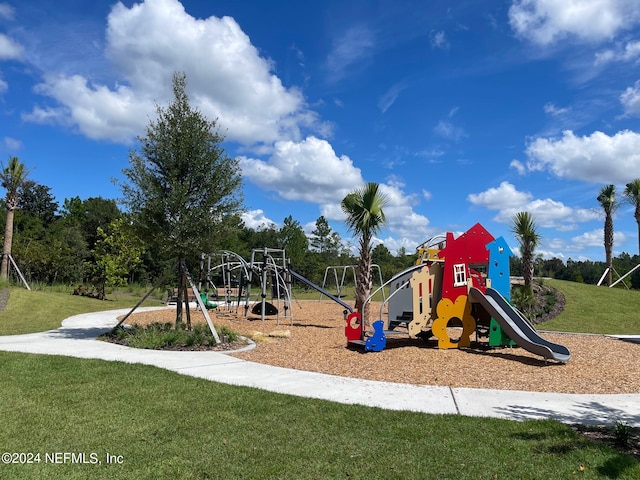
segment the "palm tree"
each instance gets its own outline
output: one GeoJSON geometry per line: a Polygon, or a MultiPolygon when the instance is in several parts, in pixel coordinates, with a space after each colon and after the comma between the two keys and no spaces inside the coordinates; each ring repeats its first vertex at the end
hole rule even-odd
{"type": "Polygon", "coordinates": [[[6,189],[5,204],[7,211],[2,259],[0,267],[0,279],[5,280],[8,278],[9,266],[9,256],[11,255],[13,238],[13,232],[14,214],[19,202],[19,197],[18,193],[20,188],[27,179],[28,173],[24,166],[17,157],[10,157],[8,164],[0,173],[0,178],[1,186],[6,189]]]}
{"type": "Polygon", "coordinates": [[[634,206],[634,217],[638,226],[638,252],[640,255],[640,178],[638,178],[629,183],[627,183],[624,191],[624,195],[627,202],[634,206]]]}
{"type": "Polygon", "coordinates": [[[602,187],[597,198],[601,205],[605,214],[604,231],[604,243],[606,259],[607,272],[607,284],[612,285],[612,254],[614,242],[614,237],[613,214],[618,207],[618,203],[616,198],[615,185],[611,184],[602,187]]]}
{"type": "Polygon", "coordinates": [[[366,300],[371,293],[373,281],[371,272],[372,258],[371,254],[372,248],[371,244],[374,234],[378,232],[386,222],[386,217],[382,208],[388,203],[388,199],[379,189],[379,184],[370,182],[346,195],[340,205],[347,217],[346,221],[348,229],[359,237],[359,259],[356,280],[356,294],[355,309],[362,314],[363,324],[369,325],[369,304],[366,300]]]}
{"type": "Polygon", "coordinates": [[[520,252],[522,260],[522,271],[526,290],[531,291],[531,284],[533,279],[534,269],[534,253],[536,248],[540,243],[542,237],[538,234],[536,225],[533,216],[527,211],[517,213],[512,219],[512,226],[511,230],[515,235],[520,247],[520,252]]]}

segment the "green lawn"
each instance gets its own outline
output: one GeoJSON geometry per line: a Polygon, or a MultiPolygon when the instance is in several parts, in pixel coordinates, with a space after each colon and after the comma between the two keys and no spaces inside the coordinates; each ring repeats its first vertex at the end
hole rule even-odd
{"type": "Polygon", "coordinates": [[[507,479],[602,478],[639,479],[640,464],[632,458],[587,440],[556,421],[523,422],[399,412],[306,399],[214,383],[147,366],[59,357],[0,352],[3,378],[0,388],[0,451],[40,453],[40,464],[0,465],[0,478],[104,479],[322,479],[326,478],[507,479]],[[47,464],[45,455],[57,452],[84,453],[88,462],[94,457],[100,464],[47,464]],[[122,464],[106,464],[107,454],[121,458],[122,464]]]}
{"type": "MultiPolygon", "coordinates": [[[[0,311],[0,335],[8,335],[38,332],[58,328],[65,318],[81,313],[133,307],[140,298],[128,295],[118,295],[103,301],[86,297],[76,296],[66,293],[31,291],[19,288],[10,289],[10,297],[4,310],[0,311]]],[[[146,300],[144,306],[159,306],[164,304],[156,300],[146,300]]]]}
{"type": "Polygon", "coordinates": [[[566,301],[565,309],[558,317],[542,324],[538,328],[551,330],[588,333],[615,334],[640,334],[640,291],[581,284],[573,282],[554,280],[545,280],[545,283],[559,290],[564,294],[566,301]]]}
{"type": "MultiPolygon", "coordinates": [[[[275,394],[249,388],[231,386],[183,376],[154,367],[53,356],[0,352],[1,378],[0,387],[0,452],[32,453],[41,463],[8,465],[0,463],[1,479],[177,479],[313,479],[336,478],[477,479],[640,478],[640,461],[600,444],[593,443],[556,421],[512,421],[389,411],[275,394]],[[70,464],[72,452],[77,460],[96,461],[100,464],[70,464]]],[[[37,331],[59,325],[61,318],[84,311],[106,309],[106,303],[67,295],[14,290],[0,321],[3,330],[37,331]]],[[[633,321],[631,313],[621,313],[639,293],[575,285],[576,296],[599,297],[588,310],[568,308],[555,322],[562,331],[579,318],[580,332],[603,328],[605,315],[613,319],[607,327],[617,330],[633,321]]],[[[571,306],[574,285],[558,282],[571,306]]]]}

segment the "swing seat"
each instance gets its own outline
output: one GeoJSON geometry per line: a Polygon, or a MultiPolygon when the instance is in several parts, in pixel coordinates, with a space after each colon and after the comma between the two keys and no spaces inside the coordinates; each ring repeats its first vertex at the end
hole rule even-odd
{"type": "MultiPolygon", "coordinates": [[[[264,315],[269,316],[278,314],[278,309],[272,304],[268,302],[265,302],[265,309],[264,315]]],[[[257,315],[262,315],[262,303],[258,302],[253,306],[251,310],[252,314],[257,315]]]]}

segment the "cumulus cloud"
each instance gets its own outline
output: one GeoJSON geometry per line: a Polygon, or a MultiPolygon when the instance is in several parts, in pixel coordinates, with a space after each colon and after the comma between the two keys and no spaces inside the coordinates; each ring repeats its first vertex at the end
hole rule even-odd
{"type": "Polygon", "coordinates": [[[618,45],[614,48],[606,49],[595,53],[595,66],[602,66],[612,62],[628,62],[640,59],[640,41],[633,41],[622,45],[618,45]]]}
{"type": "Polygon", "coordinates": [[[278,77],[272,73],[273,66],[268,59],[263,58],[234,19],[229,17],[197,19],[188,14],[178,0],[147,0],[129,7],[117,2],[108,16],[106,36],[106,54],[122,81],[113,86],[102,85],[82,77],[49,73],[38,88],[38,92],[55,100],[58,105],[38,107],[24,117],[35,122],[40,118],[77,125],[77,130],[91,138],[121,142],[141,133],[154,110],[155,103],[163,103],[170,99],[171,78],[174,71],[184,71],[188,79],[188,92],[194,105],[209,117],[219,119],[228,139],[248,145],[268,143],[284,139],[299,140],[302,136],[301,129],[324,130],[317,115],[308,108],[301,92],[293,88],[285,88],[278,77]]]}
{"type": "Polygon", "coordinates": [[[339,203],[349,191],[363,183],[360,169],[356,168],[348,156],[337,156],[330,144],[325,140],[311,136],[300,142],[288,141],[276,142],[272,153],[268,161],[245,157],[239,157],[244,178],[265,189],[275,191],[283,198],[289,200],[301,200],[318,204],[339,203]]]}
{"type": "Polygon", "coordinates": [[[390,183],[380,185],[380,190],[388,198],[388,203],[384,209],[387,220],[387,226],[392,232],[400,237],[414,242],[414,246],[425,240],[430,234],[429,219],[423,215],[416,213],[413,208],[418,202],[418,196],[405,194],[403,189],[404,185],[396,180],[390,183]]]}
{"type": "Polygon", "coordinates": [[[481,193],[468,195],[467,199],[473,204],[483,206],[492,210],[500,210],[506,208],[520,208],[526,204],[531,199],[532,195],[527,192],[518,192],[514,185],[504,180],[498,187],[493,187],[481,193]]]}
{"type": "Polygon", "coordinates": [[[570,37],[585,42],[599,42],[612,39],[620,32],[629,28],[640,21],[640,4],[635,0],[595,0],[591,1],[575,0],[514,0],[509,9],[509,23],[517,36],[536,44],[546,46],[563,39],[570,37]]]}
{"type": "Polygon", "coordinates": [[[22,58],[24,51],[23,47],[21,45],[2,33],[0,33],[0,60],[13,60],[22,58]]]}
{"type": "Polygon", "coordinates": [[[625,115],[632,116],[636,116],[640,115],[640,81],[636,81],[634,85],[628,88],[621,94],[620,99],[624,109],[625,115]]]}
{"type": "Polygon", "coordinates": [[[599,183],[625,183],[629,181],[630,172],[640,172],[640,134],[629,130],[621,131],[612,136],[599,131],[585,136],[576,136],[572,131],[566,130],[560,139],[537,138],[530,142],[526,150],[529,160],[527,164],[528,170],[537,171],[547,170],[559,177],[599,183]]]}
{"type": "Polygon", "coordinates": [[[36,92],[56,99],[63,106],[44,108],[36,107],[29,113],[22,116],[24,120],[48,124],[55,123],[73,126],[86,137],[94,139],[107,139],[127,144],[134,132],[141,132],[141,126],[149,120],[145,113],[153,111],[154,103],[151,98],[140,97],[129,87],[121,85],[112,90],[103,85],[92,85],[82,76],[51,75],[46,77],[46,82],[36,86],[36,92]]]}
{"type": "Polygon", "coordinates": [[[499,212],[494,218],[495,222],[510,223],[515,214],[521,211],[526,211],[531,213],[539,227],[552,228],[563,230],[575,229],[577,223],[587,222],[598,218],[598,212],[588,209],[572,208],[552,199],[534,199],[531,193],[518,191],[514,185],[506,181],[496,187],[492,187],[481,193],[468,195],[467,200],[475,205],[499,212]]]}
{"type": "MultiPolygon", "coordinates": [[[[582,233],[582,234],[571,238],[571,244],[569,248],[577,250],[581,250],[592,247],[603,247],[604,243],[604,231],[602,228],[582,233]]],[[[628,237],[622,232],[618,232],[614,231],[614,246],[617,244],[624,244],[628,237]]]]}
{"type": "Polygon", "coordinates": [[[271,219],[267,218],[263,210],[259,209],[244,212],[240,215],[243,222],[246,227],[255,230],[259,230],[276,226],[276,222],[272,221],[271,219]]]}
{"type": "Polygon", "coordinates": [[[516,170],[520,175],[524,175],[527,171],[525,165],[520,161],[516,159],[515,159],[510,162],[510,168],[512,168],[516,170]]]}

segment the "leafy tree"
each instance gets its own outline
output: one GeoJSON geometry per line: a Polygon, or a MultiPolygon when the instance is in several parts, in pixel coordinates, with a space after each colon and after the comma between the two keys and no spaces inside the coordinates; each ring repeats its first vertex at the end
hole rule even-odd
{"type": "Polygon", "coordinates": [[[50,192],[52,188],[39,184],[32,180],[26,180],[22,185],[19,192],[20,202],[20,209],[22,213],[32,215],[40,220],[45,229],[56,219],[56,215],[59,205],[50,192]]]}
{"type": "Polygon", "coordinates": [[[7,216],[6,217],[2,259],[0,266],[0,279],[7,280],[9,271],[9,257],[12,253],[13,233],[13,228],[15,211],[19,205],[19,192],[24,183],[27,179],[28,173],[23,163],[16,157],[10,157],[7,166],[3,166],[0,176],[0,181],[2,186],[6,191],[5,204],[7,216]]]}
{"type": "Polygon", "coordinates": [[[616,196],[615,185],[611,184],[602,187],[597,198],[598,201],[601,205],[605,215],[604,228],[604,243],[606,260],[607,276],[607,285],[612,285],[612,273],[613,268],[612,261],[612,255],[614,243],[614,235],[613,214],[619,205],[616,196]]]}
{"type": "Polygon", "coordinates": [[[285,250],[294,267],[299,269],[305,262],[308,251],[309,242],[301,224],[290,215],[284,219],[283,225],[278,233],[280,244],[285,250]]]}
{"type": "Polygon", "coordinates": [[[321,253],[326,251],[331,248],[331,239],[332,229],[324,216],[320,216],[316,221],[316,227],[311,233],[312,237],[310,243],[311,247],[321,253]]]}
{"type": "MultiPolygon", "coordinates": [[[[176,73],[173,77],[173,101],[165,108],[157,106],[157,119],[149,122],[145,137],[139,137],[140,149],[129,153],[130,166],[123,171],[129,183],[122,185],[124,202],[128,207],[140,238],[167,258],[175,259],[178,270],[178,288],[182,293],[183,279],[181,268],[189,255],[215,251],[214,247],[221,239],[220,227],[224,225],[223,216],[238,213],[242,206],[241,179],[238,161],[229,157],[221,145],[224,139],[217,129],[217,120],[210,120],[190,105],[186,90],[187,81],[184,73],[176,73]]],[[[176,313],[176,323],[182,322],[182,307],[179,301],[176,313]]]]}
{"type": "Polygon", "coordinates": [[[132,231],[130,225],[126,223],[125,219],[121,218],[110,222],[108,233],[99,226],[97,230],[99,238],[92,252],[94,260],[87,265],[92,284],[97,290],[99,299],[105,299],[106,288],[126,286],[128,274],[142,262],[142,256],[144,252],[144,248],[141,242],[132,231]]]}
{"type": "Polygon", "coordinates": [[[349,256],[349,249],[343,245],[343,241],[338,232],[334,231],[329,225],[325,217],[321,215],[316,221],[316,227],[311,233],[310,246],[317,254],[319,265],[345,265],[349,256]]]}
{"type": "Polygon", "coordinates": [[[389,250],[384,244],[380,243],[373,248],[372,253],[372,264],[377,264],[381,270],[383,278],[389,278],[395,274],[397,269],[395,263],[396,265],[396,259],[389,250]]]}
{"type": "Polygon", "coordinates": [[[377,183],[370,182],[346,195],[340,205],[347,217],[346,222],[350,231],[359,236],[359,258],[356,279],[356,294],[355,307],[362,315],[364,324],[369,325],[369,315],[370,303],[365,303],[371,292],[373,283],[371,268],[372,260],[372,244],[373,236],[385,225],[386,219],[383,208],[388,202],[387,197],[380,191],[377,183]]]}
{"type": "Polygon", "coordinates": [[[638,230],[638,251],[640,255],[640,178],[639,178],[627,183],[624,192],[624,196],[627,202],[634,206],[634,217],[636,221],[638,230]]]}
{"type": "Polygon", "coordinates": [[[68,224],[72,224],[79,227],[90,249],[94,249],[96,241],[101,237],[98,234],[98,228],[106,229],[112,221],[120,218],[122,214],[117,205],[116,201],[112,199],[105,199],[101,197],[90,197],[83,201],[77,196],[70,199],[65,199],[62,208],[62,217],[68,224]]]}
{"type": "Polygon", "coordinates": [[[520,252],[522,260],[522,273],[524,280],[525,290],[531,292],[531,284],[533,279],[534,269],[534,256],[535,248],[539,245],[541,238],[537,231],[536,225],[532,215],[528,212],[518,212],[512,219],[512,226],[511,230],[515,235],[520,247],[520,252]]]}

